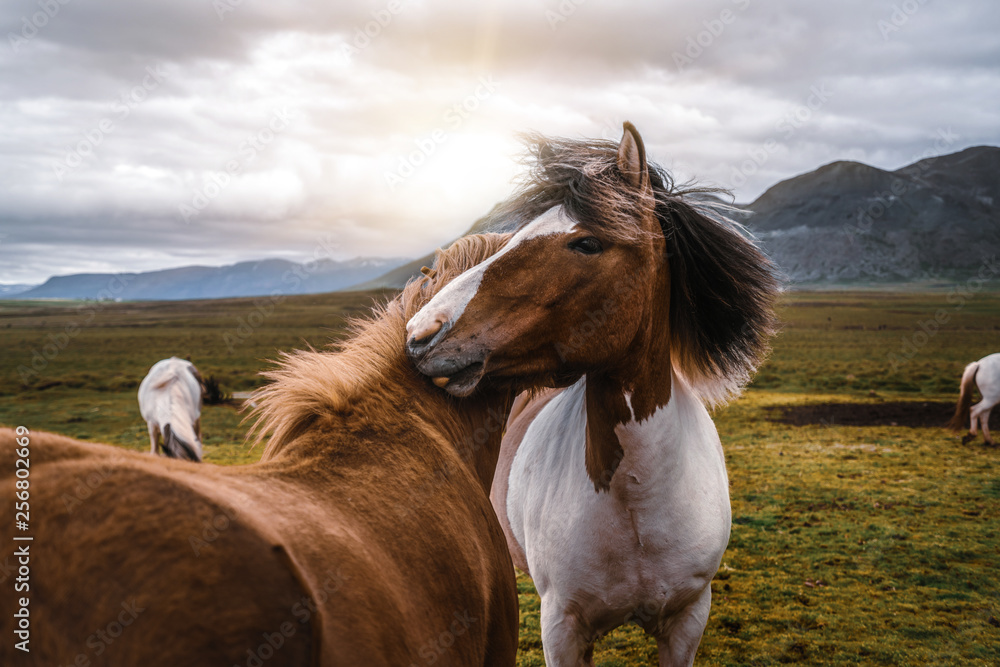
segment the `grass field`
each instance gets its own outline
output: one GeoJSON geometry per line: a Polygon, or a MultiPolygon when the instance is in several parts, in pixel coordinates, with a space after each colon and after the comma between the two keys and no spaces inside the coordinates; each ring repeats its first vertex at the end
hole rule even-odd
{"type": "MultiPolygon", "coordinates": [[[[838,292],[789,293],[779,308],[783,326],[769,359],[744,397],[715,415],[728,461],[734,519],[731,542],[713,586],[713,607],[696,665],[769,665],[783,663],[823,665],[1000,665],[1000,450],[961,444],[955,435],[939,427],[909,427],[906,420],[850,426],[839,416],[877,415],[881,406],[903,401],[915,423],[942,423],[948,418],[935,403],[954,402],[963,365],[1000,349],[1000,296],[990,291],[961,295],[942,291],[927,294],[838,292]],[[790,406],[823,404],[831,416],[800,427],[772,420],[790,406]]],[[[139,450],[149,446],[134,394],[152,363],[169,355],[190,356],[205,376],[214,375],[228,392],[252,389],[261,382],[257,374],[279,350],[324,345],[341,334],[346,317],[365,312],[380,293],[288,297],[276,303],[266,300],[122,304],[0,303],[0,424],[50,431],[139,450]]],[[[234,405],[206,406],[203,416],[207,461],[222,464],[251,462],[261,454],[242,445],[245,428],[234,405]]],[[[655,645],[635,627],[619,629],[598,643],[597,665],[655,665],[655,645]]],[[[538,600],[529,578],[521,577],[521,665],[542,665],[538,600]]]]}

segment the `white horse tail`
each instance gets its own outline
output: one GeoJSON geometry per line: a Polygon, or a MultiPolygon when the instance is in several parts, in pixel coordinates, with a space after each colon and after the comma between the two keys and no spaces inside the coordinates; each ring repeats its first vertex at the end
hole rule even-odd
{"type": "Polygon", "coordinates": [[[176,430],[172,428],[170,424],[163,425],[163,449],[165,454],[169,457],[189,460],[195,462],[201,462],[201,457],[196,446],[179,435],[176,430]]]}
{"type": "Polygon", "coordinates": [[[973,387],[978,370],[980,365],[978,361],[967,365],[962,376],[960,388],[960,395],[956,407],[955,413],[948,425],[951,429],[958,431],[965,430],[969,423],[970,415],[970,408],[973,398],[973,387]]]}

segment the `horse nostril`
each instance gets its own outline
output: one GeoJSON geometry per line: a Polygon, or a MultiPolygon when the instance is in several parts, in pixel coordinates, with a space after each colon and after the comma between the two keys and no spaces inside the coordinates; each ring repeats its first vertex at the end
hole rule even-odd
{"type": "Polygon", "coordinates": [[[410,336],[407,345],[412,349],[426,345],[442,328],[444,324],[443,320],[436,318],[432,322],[423,328],[413,332],[410,336]]]}

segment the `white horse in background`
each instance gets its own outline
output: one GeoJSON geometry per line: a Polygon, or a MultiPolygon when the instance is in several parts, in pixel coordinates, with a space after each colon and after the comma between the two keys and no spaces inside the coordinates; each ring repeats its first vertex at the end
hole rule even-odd
{"type": "Polygon", "coordinates": [[[966,444],[976,438],[979,426],[981,426],[986,444],[995,445],[989,430],[989,420],[991,409],[1000,402],[1000,353],[994,353],[966,366],[961,379],[960,394],[954,415],[949,426],[956,430],[964,430],[966,423],[970,424],[970,432],[963,437],[962,442],[966,444]],[[978,388],[983,399],[976,405],[972,405],[974,383],[978,388]]]}
{"type": "Polygon", "coordinates": [[[138,397],[140,411],[148,426],[151,445],[150,453],[155,455],[161,445],[165,456],[198,462],[202,461],[202,449],[200,425],[200,415],[203,391],[202,377],[191,362],[174,357],[156,362],[139,386],[138,397]]]}

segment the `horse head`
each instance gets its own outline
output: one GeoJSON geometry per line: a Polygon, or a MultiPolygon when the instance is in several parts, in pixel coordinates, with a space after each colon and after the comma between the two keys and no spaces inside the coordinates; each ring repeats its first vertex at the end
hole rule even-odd
{"type": "Polygon", "coordinates": [[[419,370],[452,395],[469,396],[483,380],[564,387],[587,375],[587,469],[595,483],[602,488],[622,453],[614,427],[631,419],[643,420],[670,400],[672,371],[679,371],[711,401],[725,396],[743,381],[766,346],[775,284],[770,264],[732,222],[711,215],[690,193],[677,192],[665,171],[648,164],[642,139],[634,126],[626,122],[621,142],[535,139],[535,168],[527,187],[499,208],[498,217],[517,230],[501,250],[448,284],[407,322],[407,352],[419,370]]]}

